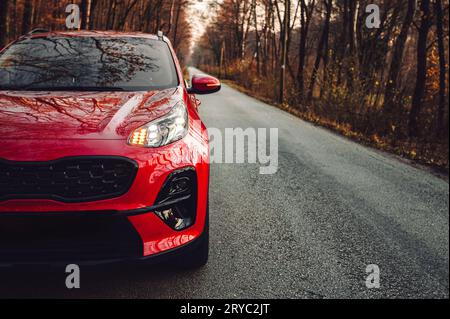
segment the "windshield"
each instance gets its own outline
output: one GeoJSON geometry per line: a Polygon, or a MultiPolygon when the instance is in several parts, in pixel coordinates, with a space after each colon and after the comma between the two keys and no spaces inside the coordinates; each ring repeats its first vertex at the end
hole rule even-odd
{"type": "Polygon", "coordinates": [[[0,55],[0,90],[57,90],[80,91],[84,90],[139,91],[145,91],[170,88],[179,85],[173,58],[166,42],[151,39],[127,37],[120,38],[84,37],[46,37],[44,38],[25,39],[14,44],[0,55]]]}

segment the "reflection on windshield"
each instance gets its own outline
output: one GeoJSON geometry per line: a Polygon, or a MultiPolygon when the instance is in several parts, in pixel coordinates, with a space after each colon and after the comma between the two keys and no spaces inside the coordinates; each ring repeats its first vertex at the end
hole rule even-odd
{"type": "Polygon", "coordinates": [[[13,45],[0,56],[0,90],[89,90],[96,91],[119,90],[133,91],[170,88],[179,84],[171,54],[166,43],[156,40],[141,38],[63,37],[48,37],[44,38],[26,39],[13,45]]]}

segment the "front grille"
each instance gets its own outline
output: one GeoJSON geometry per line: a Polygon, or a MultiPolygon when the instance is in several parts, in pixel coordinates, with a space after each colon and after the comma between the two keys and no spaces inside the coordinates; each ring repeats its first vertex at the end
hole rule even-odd
{"type": "Polygon", "coordinates": [[[52,216],[12,215],[4,216],[0,215],[0,263],[49,263],[85,261],[100,261],[120,259],[132,259],[142,257],[143,253],[143,244],[138,233],[125,216],[109,216],[99,215],[94,212],[87,216],[66,215],[52,216]]]}
{"type": "Polygon", "coordinates": [[[117,157],[70,157],[48,162],[17,162],[0,160],[0,201],[11,199],[50,199],[65,202],[84,202],[114,198],[124,195],[129,190],[136,176],[138,167],[134,161],[125,158],[117,157]]]}

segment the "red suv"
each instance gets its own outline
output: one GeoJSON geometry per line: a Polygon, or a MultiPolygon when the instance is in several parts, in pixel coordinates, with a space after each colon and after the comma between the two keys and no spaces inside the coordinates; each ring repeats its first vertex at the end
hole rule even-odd
{"type": "Polygon", "coordinates": [[[205,75],[194,76],[190,88],[185,84],[179,63],[168,39],[164,37],[137,33],[93,32],[48,32],[40,30],[22,37],[2,50],[0,56],[0,265],[26,264],[93,263],[144,260],[181,254],[181,264],[188,267],[201,267],[208,260],[208,217],[209,151],[207,131],[198,114],[199,103],[194,95],[218,92],[221,83],[216,79],[205,75]]]}

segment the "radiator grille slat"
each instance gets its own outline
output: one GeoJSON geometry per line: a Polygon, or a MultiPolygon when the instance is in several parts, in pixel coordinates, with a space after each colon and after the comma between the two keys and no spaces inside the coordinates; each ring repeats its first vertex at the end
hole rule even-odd
{"type": "Polygon", "coordinates": [[[124,195],[130,188],[136,176],[138,167],[134,161],[125,158],[115,157],[79,157],[75,158],[66,158],[49,162],[16,162],[0,160],[0,201],[11,199],[50,199],[65,202],[84,202],[114,198],[124,195]]]}

